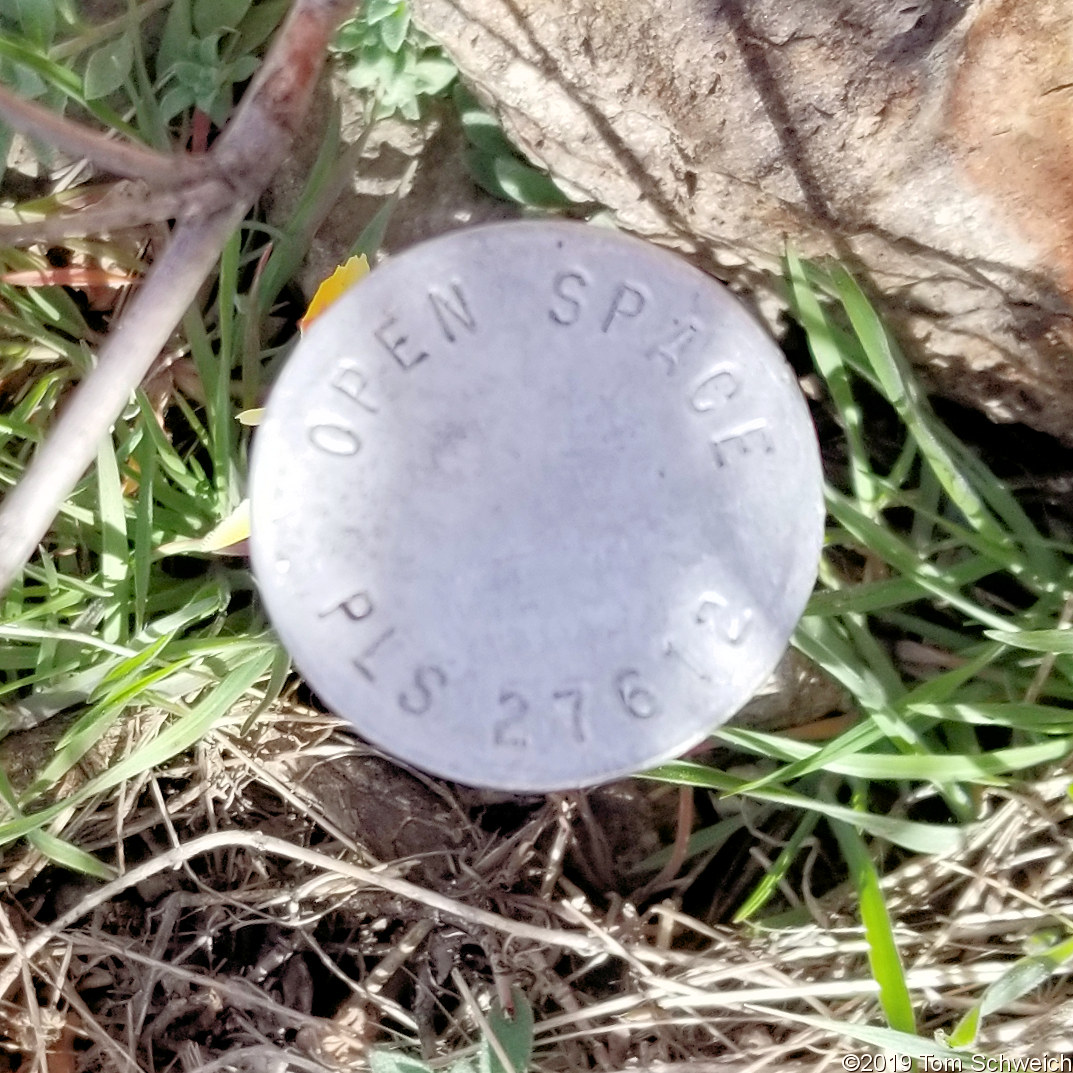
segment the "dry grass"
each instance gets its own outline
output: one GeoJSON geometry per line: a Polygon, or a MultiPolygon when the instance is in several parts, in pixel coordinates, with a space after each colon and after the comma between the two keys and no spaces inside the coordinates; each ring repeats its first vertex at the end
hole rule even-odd
{"type": "MultiPolygon", "coordinates": [[[[437,1064],[473,1051],[487,1007],[519,986],[537,1012],[535,1067],[541,1070],[838,1069],[842,1055],[865,1047],[838,1034],[877,1021],[877,997],[853,892],[843,885],[813,898],[807,880],[786,899],[809,919],[752,932],[694,918],[681,911],[689,880],[672,883],[656,900],[634,900],[651,875],[615,866],[617,841],[664,822],[666,789],[647,784],[541,799],[491,800],[393,768],[319,712],[292,707],[272,709],[245,739],[238,732],[246,712],[235,712],[183,759],[120,788],[67,823],[85,847],[125,870],[108,885],[59,873],[28,847],[7,858],[0,907],[0,1013],[9,1041],[0,1068],[30,1070],[334,1070],[362,1068],[370,1047],[403,1044],[437,1064]]],[[[1066,867],[1072,827],[1066,774],[1059,772],[1029,789],[988,791],[971,842],[950,858],[909,859],[882,881],[923,1035],[950,1028],[1040,935],[1073,919],[1073,883],[1066,867]]],[[[1073,980],[1065,972],[985,1026],[980,1045],[1009,1055],[1064,1051],[1073,1045],[1066,1021],[1073,1006],[1073,980]]]]}

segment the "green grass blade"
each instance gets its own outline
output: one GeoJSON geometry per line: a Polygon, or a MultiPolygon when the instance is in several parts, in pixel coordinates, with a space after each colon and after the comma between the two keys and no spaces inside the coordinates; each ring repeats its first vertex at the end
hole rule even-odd
{"type": "Polygon", "coordinates": [[[875,511],[878,492],[863,435],[861,409],[853,394],[850,376],[844,357],[844,352],[833,335],[831,325],[806,276],[805,267],[793,247],[788,247],[786,254],[787,267],[794,312],[806,335],[809,348],[817,368],[823,377],[840,417],[846,439],[851,484],[862,509],[871,514],[875,511]]]}
{"type": "MultiPolygon", "coordinates": [[[[884,1055],[900,1055],[929,1061],[932,1069],[968,1071],[977,1068],[984,1070],[998,1067],[981,1064],[977,1066],[974,1060],[977,1056],[963,1050],[956,1050],[912,1033],[874,1026],[857,1024],[804,1014],[788,1009],[774,1009],[755,1005],[756,1010],[770,1017],[773,1024],[787,1020],[813,1027],[833,1036],[853,1040],[876,1048],[884,1055]]],[[[872,1063],[873,1068],[878,1069],[879,1063],[872,1063]]],[[[862,1061],[861,1070],[867,1066],[862,1061]]]]}
{"type": "Polygon", "coordinates": [[[903,576],[911,577],[929,594],[948,602],[969,617],[992,629],[1004,629],[1009,625],[1008,619],[990,612],[964,595],[954,586],[950,584],[944,573],[930,563],[921,560],[919,552],[892,531],[870,518],[846,497],[835,490],[827,489],[827,507],[838,522],[858,541],[903,576]]]}
{"type": "Polygon", "coordinates": [[[265,688],[263,697],[243,723],[240,733],[244,735],[248,732],[260,715],[275,702],[282,690],[291,672],[291,660],[288,652],[280,646],[273,659],[268,682],[265,688]]]}
{"type": "MultiPolygon", "coordinates": [[[[719,849],[731,836],[745,825],[745,817],[736,814],[694,832],[688,840],[684,860],[689,860],[701,854],[719,849]]],[[[665,866],[671,859],[675,851],[673,846],[668,846],[651,854],[633,868],[632,872],[641,873],[655,871],[665,866]]],[[[765,813],[750,817],[750,822],[759,823],[765,813]]]]}
{"type": "Polygon", "coordinates": [[[869,949],[868,954],[873,976],[879,987],[880,1002],[891,1029],[912,1035],[916,1034],[916,1024],[910,995],[888,912],[879,882],[879,878],[865,844],[853,825],[833,820],[831,825],[848,866],[857,891],[861,919],[869,949]]]}
{"type": "MultiPolygon", "coordinates": [[[[996,776],[1030,769],[1039,765],[1060,760],[1073,752],[1073,736],[1025,746],[1005,748],[974,754],[937,753],[933,755],[902,755],[853,752],[832,749],[825,760],[808,768],[865,779],[888,781],[926,781],[938,785],[961,782],[992,783],[996,776]]],[[[827,749],[781,736],[740,728],[723,727],[716,736],[732,746],[749,752],[779,760],[798,761],[805,759],[814,760],[827,749]]],[[[753,782],[742,789],[752,791],[757,787],[753,782]]]]}
{"type": "Polygon", "coordinates": [[[1059,733],[1073,731],[1073,709],[1061,708],[1040,704],[1009,702],[991,702],[971,703],[963,702],[941,703],[915,702],[907,705],[908,711],[931,719],[989,727],[1005,727],[1035,732],[1059,733]]]}
{"type": "Polygon", "coordinates": [[[141,698],[151,690],[153,686],[175,673],[182,665],[169,664],[127,683],[113,691],[80,716],[58,742],[52,756],[39,772],[24,796],[29,800],[53,786],[97,744],[135,700],[141,698]]]}
{"type": "Polygon", "coordinates": [[[900,703],[901,709],[906,712],[918,711],[920,705],[940,704],[946,701],[992,664],[1001,655],[1001,646],[992,644],[964,648],[957,654],[962,664],[922,682],[904,695],[900,703]]]}
{"type": "Polygon", "coordinates": [[[974,1045],[981,1021],[988,1015],[1004,1008],[1042,985],[1073,957],[1073,938],[1069,938],[1042,952],[1029,955],[1014,962],[1004,974],[988,986],[979,1001],[962,1018],[949,1037],[949,1043],[957,1048],[974,1045]]]}
{"type": "MultiPolygon", "coordinates": [[[[747,794],[771,785],[786,785],[816,771],[828,770],[844,756],[854,756],[883,738],[883,731],[873,719],[863,720],[821,746],[794,756],[792,752],[776,757],[787,762],[784,766],[756,779],[748,781],[740,787],[739,792],[747,794]]],[[[760,733],[742,728],[723,726],[712,736],[750,752],[760,751],[762,755],[770,755],[767,744],[756,746],[752,735],[760,733]]],[[[781,752],[781,743],[790,739],[778,738],[781,752]]],[[[771,736],[761,735],[765,739],[771,736]]]]}
{"type": "Polygon", "coordinates": [[[162,472],[170,479],[183,494],[192,498],[199,498],[204,492],[204,478],[202,474],[191,470],[175,450],[158,423],[150,403],[142,391],[137,391],[136,398],[141,411],[142,421],[139,431],[151,441],[154,454],[162,472]]]}
{"type": "Polygon", "coordinates": [[[183,319],[184,329],[199,376],[205,388],[207,399],[207,421],[205,429],[205,441],[210,456],[214,494],[213,518],[218,519],[225,516],[238,502],[234,481],[233,444],[235,434],[230,395],[231,368],[229,355],[215,353],[201,317],[196,311],[190,310],[183,319]]]}
{"type": "Polygon", "coordinates": [[[845,633],[844,624],[829,617],[807,616],[800,621],[793,637],[794,647],[819,666],[843,686],[863,708],[873,711],[891,707],[899,699],[889,695],[885,684],[859,656],[845,633]]]}
{"type": "Polygon", "coordinates": [[[32,845],[54,863],[64,868],[107,881],[115,878],[117,874],[115,869],[101,861],[96,857],[67,841],[42,830],[30,832],[28,837],[32,845]]]}
{"type": "Polygon", "coordinates": [[[154,550],[153,542],[154,502],[157,469],[157,454],[149,437],[142,437],[134,453],[138,469],[138,489],[134,524],[132,558],[133,604],[134,632],[139,633],[146,623],[150,576],[154,550]]]}
{"type": "Polygon", "coordinates": [[[1025,630],[1020,631],[997,628],[984,631],[988,638],[1002,644],[1025,650],[1060,655],[1073,654],[1073,629],[1066,627],[1053,629],[1025,630]]]}
{"type": "Polygon", "coordinates": [[[806,813],[801,818],[794,831],[767,872],[734,914],[733,922],[737,924],[747,921],[757,914],[767,903],[786,876],[805,842],[811,835],[819,820],[818,813],[806,813]]]}
{"type": "MultiPolygon", "coordinates": [[[[810,599],[805,615],[828,616],[851,614],[864,614],[891,609],[920,600],[924,594],[918,582],[911,577],[895,577],[872,582],[865,582],[842,588],[816,591],[810,599]]],[[[948,583],[957,589],[972,584],[995,571],[995,564],[981,556],[969,556],[954,564],[944,566],[942,572],[948,583]]]]}
{"type": "MultiPolygon", "coordinates": [[[[971,828],[940,825],[907,820],[892,816],[862,812],[815,798],[795,791],[783,789],[752,791],[747,796],[763,801],[797,810],[814,811],[827,817],[854,824],[871,834],[915,852],[930,854],[955,852],[964,845],[971,828]]],[[[726,794],[736,794],[746,784],[744,780],[694,762],[678,761],[641,773],[641,777],[674,784],[700,787],[726,794]]]]}
{"type": "Polygon", "coordinates": [[[62,812],[80,805],[87,800],[153,767],[161,765],[193,745],[261,678],[271,663],[275,648],[262,644],[260,651],[245,660],[236,662],[228,673],[191,708],[183,708],[176,717],[153,738],[137,747],[134,751],[85,783],[68,798],[54,803],[36,812],[0,824],[0,846],[40,829],[62,812]]]}
{"type": "Polygon", "coordinates": [[[108,591],[100,633],[104,640],[121,643],[129,636],[131,612],[130,575],[130,550],[127,530],[126,505],[113,444],[110,437],[101,446],[98,452],[96,474],[100,535],[100,578],[108,591]]]}
{"type": "Polygon", "coordinates": [[[977,531],[986,535],[1000,547],[1011,545],[1009,538],[997,523],[984,502],[961,471],[943,439],[935,434],[934,427],[937,423],[894,346],[887,330],[857,282],[841,265],[834,265],[831,270],[831,279],[884,393],[916,441],[922,454],[949,496],[977,531]]]}
{"type": "Polygon", "coordinates": [[[287,282],[295,277],[310,242],[314,225],[323,215],[326,192],[332,192],[332,177],[341,156],[340,113],[337,105],[333,105],[325,126],[319,150],[287,228],[273,243],[272,251],[261,275],[257,297],[260,317],[269,313],[287,282]]]}
{"type": "MultiPolygon", "coordinates": [[[[28,835],[29,841],[43,855],[62,867],[105,880],[113,879],[116,875],[115,870],[92,855],[75,846],[71,843],[43,830],[33,830],[28,835]]],[[[0,767],[0,797],[13,816],[21,818],[22,814],[18,804],[14,790],[4,771],[0,767]]]]}

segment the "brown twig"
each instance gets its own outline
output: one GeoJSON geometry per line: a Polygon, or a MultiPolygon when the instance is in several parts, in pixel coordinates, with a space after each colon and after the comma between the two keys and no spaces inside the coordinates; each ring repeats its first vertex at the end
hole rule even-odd
{"type": "Polygon", "coordinates": [[[0,243],[11,245],[31,243],[50,243],[77,236],[105,234],[116,230],[207,214],[229,205],[234,199],[233,189],[212,176],[206,176],[202,167],[200,179],[184,189],[150,188],[142,183],[119,182],[115,184],[101,200],[90,207],[63,214],[46,216],[22,223],[0,225],[0,243]]]}
{"type": "Polygon", "coordinates": [[[352,0],[296,0],[254,82],[210,153],[195,158],[161,154],[90,135],[77,126],[5,95],[0,96],[0,112],[15,125],[23,123],[60,146],[88,155],[110,170],[146,179],[167,176],[167,186],[174,190],[177,176],[199,185],[203,195],[184,209],[168,246],[101,349],[97,365],[80,386],[18,484],[0,506],[0,593],[5,592],[47,531],[59,507],[94,460],[104,438],[197,293],[230,235],[285,157],[306,112],[331,36],[352,7],[352,0]]]}
{"type": "Polygon", "coordinates": [[[0,111],[6,123],[19,132],[41,139],[72,156],[86,158],[103,170],[114,175],[143,180],[153,185],[170,186],[203,178],[201,163],[183,155],[157,152],[144,146],[111,138],[105,134],[69,121],[38,104],[24,100],[0,84],[0,111]]]}

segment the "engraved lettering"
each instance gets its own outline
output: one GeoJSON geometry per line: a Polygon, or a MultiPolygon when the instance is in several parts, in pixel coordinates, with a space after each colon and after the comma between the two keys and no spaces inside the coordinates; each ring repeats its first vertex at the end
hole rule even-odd
{"type": "Polygon", "coordinates": [[[579,293],[573,296],[568,289],[578,292],[583,291],[589,284],[589,278],[580,270],[561,272],[556,275],[553,284],[553,293],[566,304],[566,308],[549,308],[549,318],[561,326],[568,326],[577,322],[582,310],[582,299],[579,293]]]}
{"type": "Polygon", "coordinates": [[[774,442],[768,429],[767,419],[760,418],[745,423],[726,432],[715,435],[711,439],[716,465],[722,468],[727,464],[728,456],[744,456],[754,453],[758,447],[765,453],[772,453],[775,449],[774,442]],[[736,450],[732,451],[727,450],[731,444],[736,445],[736,450]]]}
{"type": "Polygon", "coordinates": [[[645,291],[641,286],[623,282],[617,288],[602,325],[602,330],[606,335],[616,318],[632,319],[638,316],[644,309],[647,301],[645,291]]]}
{"type": "Polygon", "coordinates": [[[627,669],[616,676],[615,685],[619,697],[627,713],[636,719],[648,719],[660,714],[660,705],[658,699],[644,683],[639,672],[635,669],[627,669]]]}
{"type": "Polygon", "coordinates": [[[413,676],[413,688],[398,694],[398,704],[401,709],[413,715],[425,715],[432,706],[437,691],[447,685],[447,676],[440,667],[433,665],[422,665],[415,670],[413,676]]]}
{"type": "Polygon", "coordinates": [[[745,607],[738,611],[731,610],[728,599],[716,592],[708,592],[703,594],[695,617],[698,624],[710,625],[722,639],[733,645],[740,645],[751,628],[754,617],[752,608],[745,607]]]}
{"type": "Polygon", "coordinates": [[[361,447],[361,441],[357,434],[350,428],[343,424],[328,422],[323,422],[309,427],[308,432],[309,440],[314,446],[327,453],[337,456],[352,456],[358,453],[361,447]]]}
{"type": "Polygon", "coordinates": [[[325,618],[336,611],[342,611],[349,620],[355,622],[361,621],[369,617],[374,612],[374,605],[367,591],[359,591],[340,602],[332,604],[324,610],[318,613],[318,617],[325,618]]]}
{"type": "Polygon", "coordinates": [[[700,326],[698,322],[692,319],[685,324],[679,326],[673,335],[666,339],[656,343],[648,350],[648,357],[659,357],[666,363],[668,376],[674,374],[682,358],[692,342],[699,336],[700,326]]]}
{"type": "Polygon", "coordinates": [[[375,682],[376,678],[368,663],[379,649],[396,634],[395,627],[390,627],[382,633],[355,658],[351,660],[352,665],[370,682],[375,682]]]}
{"type": "Polygon", "coordinates": [[[518,693],[511,691],[502,691],[499,697],[500,706],[509,711],[508,715],[494,724],[494,740],[496,744],[518,748],[527,748],[530,743],[530,738],[524,724],[529,708],[528,702],[518,693]]]}
{"type": "Polygon", "coordinates": [[[697,666],[672,640],[668,639],[664,643],[664,655],[669,658],[674,658],[681,662],[696,678],[710,685],[713,681],[713,677],[697,666]]]}
{"type": "Polygon", "coordinates": [[[375,337],[402,368],[408,370],[430,356],[427,351],[408,349],[409,336],[396,328],[398,321],[393,317],[386,321],[373,332],[375,337]]]}
{"type": "Polygon", "coordinates": [[[451,343],[456,343],[457,336],[451,322],[452,320],[472,333],[476,331],[476,322],[468,306],[459,282],[452,282],[450,288],[454,296],[454,305],[450,297],[437,288],[430,288],[428,295],[430,303],[446,339],[451,343]]]}
{"type": "Polygon", "coordinates": [[[579,742],[584,742],[586,738],[585,728],[582,716],[584,694],[580,687],[558,689],[552,695],[558,709],[566,718],[570,727],[573,738],[579,742]]]}
{"type": "Polygon", "coordinates": [[[332,387],[339,391],[370,413],[378,413],[378,407],[363,396],[369,384],[368,380],[358,367],[349,362],[344,361],[337,369],[331,380],[332,387]]]}
{"type": "Polygon", "coordinates": [[[698,412],[709,411],[728,401],[737,394],[741,386],[739,378],[740,369],[736,363],[725,362],[716,365],[709,372],[695,387],[690,397],[691,407],[698,412]]]}

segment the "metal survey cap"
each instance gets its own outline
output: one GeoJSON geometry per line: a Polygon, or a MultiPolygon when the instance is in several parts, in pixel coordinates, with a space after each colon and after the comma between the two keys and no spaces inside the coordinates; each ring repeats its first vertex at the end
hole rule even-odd
{"type": "Polygon", "coordinates": [[[516,791],[547,791],[597,784],[673,757],[695,744],[744,705],[777,664],[814,584],[823,527],[822,477],[814,430],[792,373],[775,343],[726,288],[667,251],[607,229],[567,222],[522,222],[460,230],[417,246],[378,267],[312,323],[282,370],[254,444],[251,479],[253,566],[273,626],[314,691],[367,740],[420,769],[470,785],[516,791]]]}

